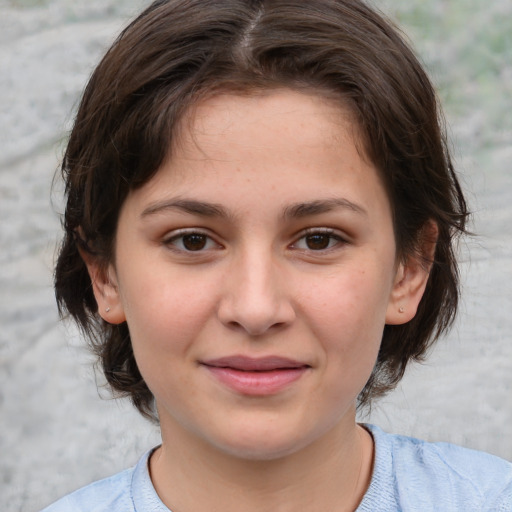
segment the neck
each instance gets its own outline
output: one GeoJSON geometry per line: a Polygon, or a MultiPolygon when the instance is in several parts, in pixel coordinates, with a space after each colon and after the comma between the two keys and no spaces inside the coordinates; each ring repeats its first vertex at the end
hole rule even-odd
{"type": "Polygon", "coordinates": [[[187,512],[197,510],[232,512],[242,510],[249,512],[265,510],[284,512],[300,510],[304,512],[332,512],[355,511],[370,482],[373,458],[373,443],[370,434],[353,422],[351,428],[337,428],[295,453],[271,460],[250,460],[234,457],[195,439],[191,442],[191,434],[185,431],[179,433],[162,431],[163,445],[153,455],[150,462],[150,472],[155,489],[166,506],[175,512],[187,512]]]}

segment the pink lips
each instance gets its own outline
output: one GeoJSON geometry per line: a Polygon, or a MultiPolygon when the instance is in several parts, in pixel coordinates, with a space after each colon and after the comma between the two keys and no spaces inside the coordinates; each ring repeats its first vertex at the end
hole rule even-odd
{"type": "Polygon", "coordinates": [[[310,367],[306,364],[285,358],[274,356],[259,358],[251,358],[239,355],[210,360],[206,360],[201,363],[211,374],[223,384],[237,392],[246,395],[263,396],[277,393],[299,379],[310,367]]]}

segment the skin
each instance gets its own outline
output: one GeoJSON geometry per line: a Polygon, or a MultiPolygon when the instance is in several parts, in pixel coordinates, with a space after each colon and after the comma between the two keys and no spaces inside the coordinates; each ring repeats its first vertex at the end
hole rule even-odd
{"type": "Polygon", "coordinates": [[[359,152],[353,123],[347,110],[320,97],[284,89],[249,95],[220,95],[201,102],[183,119],[181,134],[166,162],[146,185],[130,193],[121,210],[116,239],[116,257],[106,272],[94,261],[87,261],[102,318],[114,324],[127,321],[138,366],[156,400],[161,422],[163,444],[152,457],[150,467],[153,483],[163,502],[174,511],[211,510],[342,511],[356,508],[370,482],[373,453],[372,437],[355,422],[355,401],[370,375],[376,359],[384,325],[408,322],[414,315],[427,281],[427,270],[413,257],[398,263],[389,200],[375,167],[359,152]],[[261,395],[242,394],[219,381],[203,362],[232,355],[287,357],[306,367],[297,380],[273,393],[261,395]]]}

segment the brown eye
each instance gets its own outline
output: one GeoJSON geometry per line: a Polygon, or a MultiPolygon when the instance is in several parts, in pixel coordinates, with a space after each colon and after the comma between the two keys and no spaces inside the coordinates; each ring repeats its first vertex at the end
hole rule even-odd
{"type": "Polygon", "coordinates": [[[332,240],[332,235],[327,234],[323,233],[317,233],[315,234],[309,235],[305,237],[305,242],[308,249],[313,250],[323,250],[327,249],[330,245],[332,240]]]}
{"type": "Polygon", "coordinates": [[[339,234],[328,228],[312,229],[307,232],[293,244],[293,248],[305,251],[325,251],[336,248],[337,246],[342,247],[347,243],[339,234]]]}
{"type": "Polygon", "coordinates": [[[195,233],[195,234],[184,235],[182,238],[182,243],[184,248],[189,251],[199,251],[205,248],[207,244],[208,238],[206,235],[200,234],[195,233]]]}
{"type": "Polygon", "coordinates": [[[178,233],[162,242],[171,249],[185,253],[208,251],[214,249],[219,249],[220,247],[210,236],[204,233],[194,231],[178,233]]]}

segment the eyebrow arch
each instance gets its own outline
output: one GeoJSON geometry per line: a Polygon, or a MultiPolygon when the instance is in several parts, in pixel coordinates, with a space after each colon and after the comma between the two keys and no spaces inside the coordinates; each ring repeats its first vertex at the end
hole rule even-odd
{"type": "Polygon", "coordinates": [[[228,213],[222,206],[217,204],[193,200],[175,198],[156,202],[145,208],[141,215],[142,218],[170,210],[180,210],[187,213],[204,217],[218,217],[225,218],[229,217],[228,213]]]}
{"type": "Polygon", "coordinates": [[[367,212],[363,207],[344,198],[330,198],[332,199],[317,200],[306,202],[296,203],[285,208],[283,215],[286,218],[301,218],[329,212],[338,209],[347,209],[363,216],[368,216],[367,212]]]}

